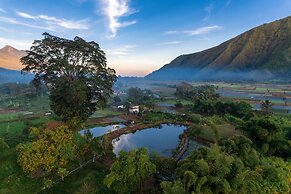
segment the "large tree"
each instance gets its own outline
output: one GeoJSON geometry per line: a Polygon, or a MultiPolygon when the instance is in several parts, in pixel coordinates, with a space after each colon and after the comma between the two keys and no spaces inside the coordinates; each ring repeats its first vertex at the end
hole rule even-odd
{"type": "Polygon", "coordinates": [[[26,66],[22,70],[22,72],[29,72],[35,74],[34,82],[44,82],[50,91],[51,109],[58,115],[62,117],[64,121],[71,121],[74,123],[80,123],[87,119],[96,109],[96,107],[103,105],[107,98],[112,92],[112,87],[117,78],[113,69],[107,67],[105,54],[100,48],[98,44],[93,41],[87,42],[80,37],[76,37],[72,40],[70,40],[54,36],[47,33],[43,33],[44,38],[40,40],[35,40],[32,47],[27,51],[27,55],[21,58],[21,63],[26,66]]]}
{"type": "Polygon", "coordinates": [[[29,174],[34,177],[40,177],[47,176],[53,174],[60,168],[67,168],[69,162],[75,158],[75,152],[73,141],[73,136],[72,131],[65,126],[61,126],[56,129],[44,133],[41,138],[35,141],[26,143],[18,144],[16,148],[18,159],[18,161],[24,172],[29,174]]]}

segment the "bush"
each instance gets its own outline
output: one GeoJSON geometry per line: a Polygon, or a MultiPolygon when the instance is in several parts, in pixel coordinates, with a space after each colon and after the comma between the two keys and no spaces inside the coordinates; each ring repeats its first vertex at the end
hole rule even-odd
{"type": "Polygon", "coordinates": [[[233,116],[229,114],[225,114],[227,115],[224,115],[224,118],[229,122],[237,126],[242,126],[244,123],[244,121],[240,118],[233,116]]]}
{"type": "Polygon", "coordinates": [[[200,124],[201,120],[201,115],[197,114],[192,114],[188,115],[188,121],[198,124],[200,124]]]}
{"type": "Polygon", "coordinates": [[[184,105],[180,102],[182,101],[178,101],[175,103],[175,107],[178,108],[182,108],[183,106],[184,105]]]}

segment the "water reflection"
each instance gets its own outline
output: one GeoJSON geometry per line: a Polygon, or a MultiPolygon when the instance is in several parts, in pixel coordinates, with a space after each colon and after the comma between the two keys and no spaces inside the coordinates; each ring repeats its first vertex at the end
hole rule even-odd
{"type": "Polygon", "coordinates": [[[93,135],[93,137],[96,137],[101,136],[112,131],[114,131],[125,127],[125,125],[121,124],[117,124],[119,125],[114,125],[102,126],[98,126],[93,128],[81,130],[80,133],[82,135],[83,135],[85,130],[89,130],[93,135]]]}
{"type": "Polygon", "coordinates": [[[136,131],[135,133],[125,134],[114,140],[113,141],[113,152],[118,156],[119,151],[123,150],[128,151],[142,147],[146,147],[150,152],[154,151],[166,157],[171,157],[173,152],[179,144],[179,135],[183,133],[186,128],[185,126],[175,125],[170,125],[164,124],[159,127],[155,128],[150,128],[140,131],[136,131]]]}

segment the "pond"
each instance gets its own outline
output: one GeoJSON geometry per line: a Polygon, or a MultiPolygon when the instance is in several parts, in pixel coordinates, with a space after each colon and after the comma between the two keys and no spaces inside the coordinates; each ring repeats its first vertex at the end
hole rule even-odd
{"type": "Polygon", "coordinates": [[[80,133],[82,135],[83,135],[85,130],[90,130],[90,131],[93,135],[93,137],[98,137],[110,132],[113,131],[126,127],[124,126],[126,125],[120,124],[116,125],[112,125],[104,126],[98,126],[93,128],[81,130],[80,133]]]}
{"type": "Polygon", "coordinates": [[[124,134],[117,138],[112,141],[113,145],[113,152],[118,156],[119,151],[123,150],[128,151],[139,148],[143,147],[147,148],[149,152],[156,152],[160,154],[165,157],[172,157],[172,154],[175,150],[179,143],[179,135],[183,133],[187,126],[176,125],[170,124],[163,124],[159,127],[155,127],[146,129],[139,131],[134,132],[136,133],[124,134]]]}

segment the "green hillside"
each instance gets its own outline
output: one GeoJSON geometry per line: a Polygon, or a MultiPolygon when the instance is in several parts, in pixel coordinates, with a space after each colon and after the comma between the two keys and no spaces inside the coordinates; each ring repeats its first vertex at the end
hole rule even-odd
{"type": "Polygon", "coordinates": [[[156,78],[174,78],[181,79],[178,74],[187,74],[182,78],[189,79],[202,79],[206,78],[215,79],[234,79],[238,73],[242,79],[267,79],[277,77],[286,78],[290,76],[291,68],[291,15],[289,17],[256,27],[244,33],[213,48],[196,53],[179,56],[170,63],[158,70],[147,76],[147,78],[155,79],[156,78]]]}

